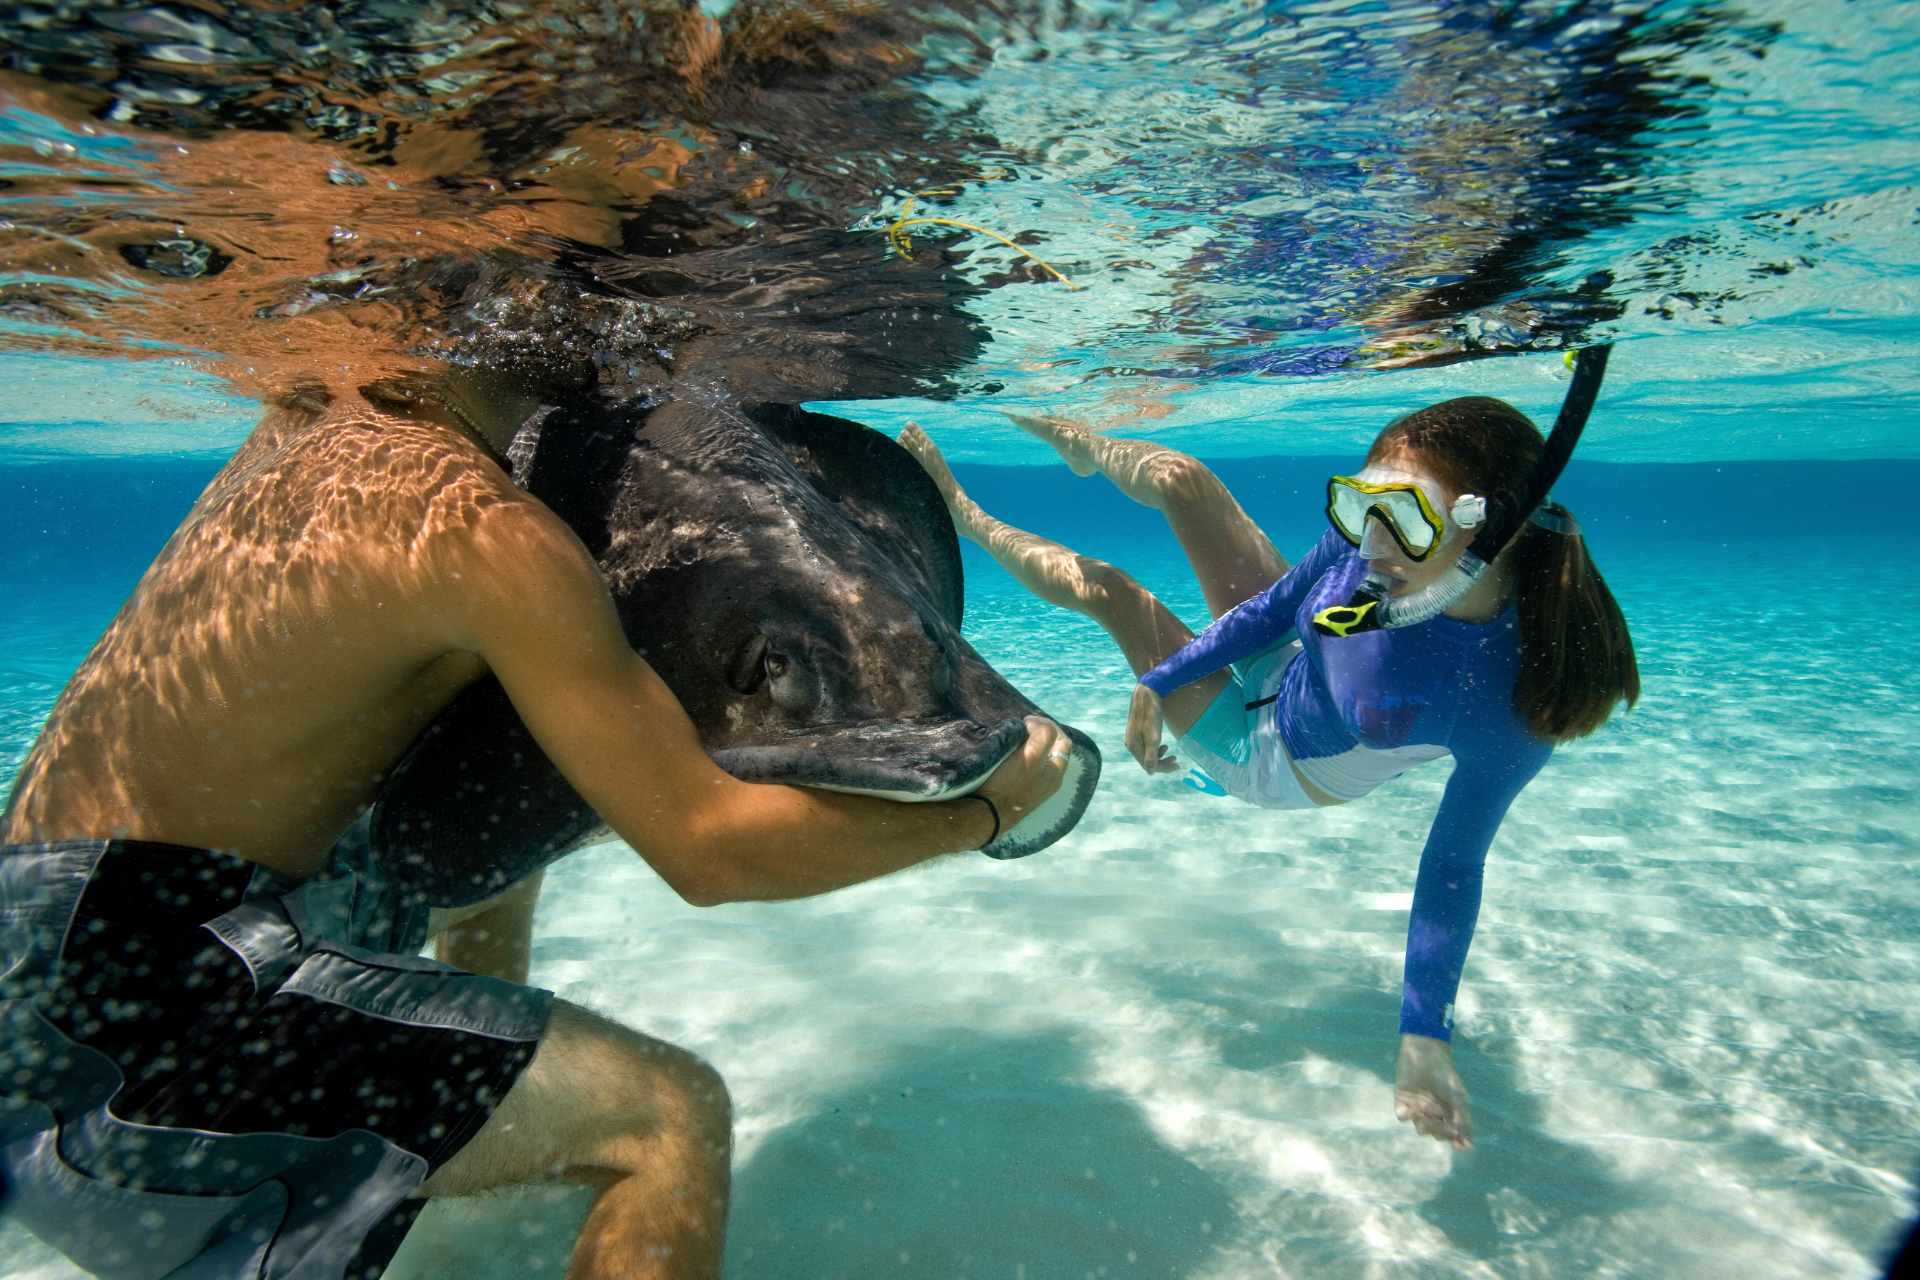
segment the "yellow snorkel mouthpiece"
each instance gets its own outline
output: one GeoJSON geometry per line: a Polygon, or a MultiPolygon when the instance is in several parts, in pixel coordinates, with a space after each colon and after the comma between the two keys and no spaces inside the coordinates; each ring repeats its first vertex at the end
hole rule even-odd
{"type": "Polygon", "coordinates": [[[1370,619],[1379,603],[1377,599],[1357,600],[1351,604],[1332,606],[1316,613],[1312,620],[1315,628],[1323,633],[1344,637],[1363,631],[1379,629],[1379,621],[1370,619]]]}

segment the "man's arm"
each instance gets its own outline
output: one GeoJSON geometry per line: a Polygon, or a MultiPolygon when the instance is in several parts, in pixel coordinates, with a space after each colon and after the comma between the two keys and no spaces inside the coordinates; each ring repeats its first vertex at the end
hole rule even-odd
{"type": "MultiPolygon", "coordinates": [[[[497,506],[482,513],[468,541],[469,563],[447,609],[456,643],[483,656],[541,747],[581,796],[688,901],[697,904],[809,896],[880,876],[944,853],[976,849],[991,838],[994,824],[987,806],[973,801],[908,804],[801,788],[740,782],[717,767],[702,748],[696,730],[665,683],[628,644],[605,585],[586,550],[553,514],[530,501],[497,506]]],[[[981,788],[1009,827],[1057,788],[1064,773],[1066,738],[1056,725],[1033,717],[1026,743],[981,788]]]]}
{"type": "Polygon", "coordinates": [[[1337,534],[1329,531],[1303,559],[1272,585],[1223,614],[1180,649],[1138,679],[1162,699],[1174,691],[1271,646],[1295,628],[1295,615],[1314,584],[1349,550],[1337,534]]]}

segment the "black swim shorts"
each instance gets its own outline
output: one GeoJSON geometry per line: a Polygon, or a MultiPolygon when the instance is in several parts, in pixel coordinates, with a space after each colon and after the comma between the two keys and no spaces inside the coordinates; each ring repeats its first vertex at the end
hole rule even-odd
{"type": "Polygon", "coordinates": [[[7,1213],[104,1280],[229,1276],[281,1280],[379,1276],[424,1202],[409,1194],[473,1137],[532,1058],[551,1011],[550,993],[452,969],[414,955],[424,941],[424,911],[398,909],[375,875],[339,873],[298,884],[232,856],[146,842],[98,840],[0,848],[0,1195],[7,1213]]]}

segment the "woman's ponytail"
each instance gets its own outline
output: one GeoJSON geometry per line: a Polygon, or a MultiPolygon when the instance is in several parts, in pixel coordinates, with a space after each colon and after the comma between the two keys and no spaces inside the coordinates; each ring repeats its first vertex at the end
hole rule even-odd
{"type": "Polygon", "coordinates": [[[1632,642],[1623,614],[1588,552],[1578,525],[1562,507],[1548,507],[1546,525],[1529,520],[1509,551],[1521,639],[1521,669],[1514,691],[1514,709],[1536,735],[1557,743],[1581,737],[1599,728],[1622,700],[1630,707],[1639,697],[1640,683],[1632,642]]]}

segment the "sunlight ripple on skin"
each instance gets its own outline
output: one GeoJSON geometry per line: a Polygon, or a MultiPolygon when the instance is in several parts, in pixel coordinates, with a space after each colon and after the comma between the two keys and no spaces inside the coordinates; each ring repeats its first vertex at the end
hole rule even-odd
{"type": "MultiPolygon", "coordinates": [[[[1633,713],[1559,752],[1501,825],[1457,1015],[1477,1147],[1458,1155],[1392,1119],[1393,1040],[1411,876],[1449,765],[1426,765],[1337,813],[1262,814],[1114,767],[1070,842],[1019,864],[958,857],[820,900],[691,912],[620,845],[601,844],[554,868],[540,912],[532,980],[710,1057],[737,1099],[736,1275],[994,1274],[1472,1278],[1535,1276],[1866,1278],[1915,1202],[1913,1116],[1920,1112],[1919,627],[1912,556],[1864,561],[1853,529],[1799,518],[1836,498],[1802,483],[1756,503],[1732,473],[1750,459],[1893,459],[1913,457],[1915,240],[1910,184],[1920,117],[1884,71],[1910,62],[1911,22],[1895,3],[1601,6],[1652,18],[1622,50],[1585,22],[1566,49],[1455,36],[1435,7],[1321,6],[1288,24],[1207,0],[1143,12],[1140,30],[1026,30],[1022,6],[964,6],[950,47],[919,63],[891,34],[912,6],[730,5],[758,17],[724,37],[699,6],[650,2],[633,56],[520,83],[514,130],[484,131],[486,86],[413,99],[407,70],[285,68],[270,97],[345,76],[373,142],[341,145],[307,128],[222,127],[177,137],[115,125],[104,81],[5,73],[0,148],[20,161],[8,230],[7,348],[111,358],[19,363],[0,387],[0,462],[144,461],[230,452],[238,437],[205,390],[155,391],[182,343],[256,392],[314,371],[354,387],[449,354],[486,364],[524,340],[576,355],[615,391],[727,402],[743,362],[709,364],[712,338],[795,342],[781,396],[873,396],[845,412],[891,434],[919,415],[957,463],[1054,467],[1034,505],[1068,524],[1093,509],[1043,445],[1007,427],[1002,410],[1071,416],[1216,457],[1263,458],[1257,497],[1317,537],[1317,500],[1281,457],[1354,456],[1391,415],[1450,394],[1497,394],[1546,421],[1567,385],[1557,343],[1618,338],[1610,384],[1574,464],[1708,462],[1656,509],[1629,490],[1657,469],[1602,470],[1593,538],[1636,633],[1648,695],[1633,713]],[[1084,285],[1069,296],[988,244],[924,236],[915,263],[887,256],[886,213],[921,179],[959,183],[941,211],[1014,232],[1084,285]],[[225,272],[194,279],[137,274],[118,250],[181,223],[236,252],[225,272]],[[590,285],[620,324],[592,334],[518,291],[561,243],[587,266],[556,277],[560,297],[590,285]],[[1394,364],[1519,342],[1536,355],[1366,376],[1289,363],[1303,354],[1394,364]],[[866,107],[816,121],[795,102],[837,55],[866,107]],[[1614,61],[1633,64],[1639,116],[1567,88],[1614,61]],[[427,300],[466,289],[458,257],[495,263],[478,316],[427,300]],[[1612,282],[1556,320],[1538,305],[1604,269],[1612,282]],[[656,236],[649,200],[687,212],[689,237],[656,236]],[[1668,15],[1707,23],[1700,39],[1658,40],[1668,15]]],[[[1110,747],[1121,742],[1130,677],[1090,622],[1047,612],[976,564],[968,577],[968,638],[1018,686],[1110,747]]],[[[46,535],[25,527],[0,572],[0,781],[124,592],[30,576],[46,535]]],[[[390,1280],[559,1280],[575,1205],[536,1191],[429,1209],[390,1280]]],[[[313,494],[311,535],[284,564],[241,536],[218,557],[270,603],[287,575],[326,573],[330,529],[364,494],[313,494]]],[[[211,579],[160,582],[155,606],[193,618],[184,642],[210,652],[276,642],[211,579]]],[[[95,674],[79,681],[101,794],[113,794],[122,710],[95,674]]],[[[0,1221],[0,1270],[11,1280],[79,1280],[15,1224],[0,1221]]],[[[163,708],[285,696],[258,684],[197,688],[158,686],[163,708]]],[[[336,445],[372,481],[403,463],[348,431],[336,445]]],[[[150,654],[131,642],[103,656],[113,680],[155,681],[150,654]]],[[[292,758],[284,778],[319,828],[339,815],[292,758]]],[[[1119,524],[1092,530],[1173,583],[1119,524]]],[[[1206,609],[1178,587],[1165,597],[1190,624],[1206,609]]],[[[70,35],[100,6],[64,6],[70,35]]],[[[207,787],[188,761],[179,803],[207,787]]]]}

